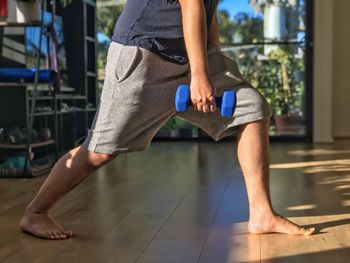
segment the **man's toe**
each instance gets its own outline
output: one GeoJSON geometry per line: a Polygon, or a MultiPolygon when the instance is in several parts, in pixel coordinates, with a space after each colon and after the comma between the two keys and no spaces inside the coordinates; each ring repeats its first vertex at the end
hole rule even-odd
{"type": "Polygon", "coordinates": [[[48,233],[49,235],[50,240],[51,239],[55,239],[54,233],[51,231],[49,231],[48,233]]]}
{"type": "Polygon", "coordinates": [[[54,232],[55,238],[56,239],[63,239],[67,237],[65,235],[60,232],[62,231],[56,231],[54,232]]]}
{"type": "Polygon", "coordinates": [[[62,231],[64,235],[68,238],[72,236],[73,235],[72,231],[65,230],[63,231],[62,231]]]}
{"type": "Polygon", "coordinates": [[[312,235],[310,234],[314,233],[315,229],[316,228],[304,228],[304,235],[312,235]]]}

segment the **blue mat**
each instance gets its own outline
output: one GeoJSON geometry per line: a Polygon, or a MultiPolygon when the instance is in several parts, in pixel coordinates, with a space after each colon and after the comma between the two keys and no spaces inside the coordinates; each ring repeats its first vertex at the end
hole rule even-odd
{"type": "MultiPolygon", "coordinates": [[[[33,83],[37,69],[19,68],[0,68],[0,82],[21,83],[23,82],[28,83],[33,83]]],[[[56,73],[54,70],[40,69],[39,70],[39,83],[50,83],[54,82],[56,77],[56,73]]]]}

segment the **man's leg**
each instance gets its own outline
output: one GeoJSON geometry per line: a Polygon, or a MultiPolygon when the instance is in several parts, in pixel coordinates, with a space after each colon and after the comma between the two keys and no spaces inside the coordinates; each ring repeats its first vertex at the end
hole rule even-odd
{"type": "Polygon", "coordinates": [[[269,119],[264,119],[264,120],[248,123],[239,127],[238,146],[237,151],[239,160],[244,176],[246,184],[249,202],[250,217],[248,227],[249,232],[254,233],[265,233],[276,232],[294,235],[309,235],[313,233],[315,229],[314,228],[306,229],[291,222],[274,212],[271,203],[269,189],[269,137],[268,133],[269,119]]]}
{"type": "Polygon", "coordinates": [[[62,239],[72,237],[72,231],[65,230],[54,221],[49,214],[49,209],[64,195],[76,186],[91,173],[109,161],[115,158],[115,155],[101,154],[88,151],[86,148],[80,146],[72,150],[66,154],[57,162],[44,182],[35,197],[28,206],[20,223],[20,229],[33,235],[41,238],[52,239],[62,239]]]}

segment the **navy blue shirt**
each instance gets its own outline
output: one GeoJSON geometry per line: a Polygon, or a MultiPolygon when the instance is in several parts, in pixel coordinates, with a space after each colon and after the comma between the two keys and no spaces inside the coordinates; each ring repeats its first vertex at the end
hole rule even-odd
{"type": "MultiPolygon", "coordinates": [[[[169,61],[180,64],[184,64],[188,62],[185,45],[182,24],[181,6],[178,0],[128,0],[123,11],[116,24],[112,40],[121,44],[133,46],[137,46],[145,48],[151,51],[169,61]]],[[[216,9],[217,0],[203,0],[205,4],[208,29],[216,9]]]]}

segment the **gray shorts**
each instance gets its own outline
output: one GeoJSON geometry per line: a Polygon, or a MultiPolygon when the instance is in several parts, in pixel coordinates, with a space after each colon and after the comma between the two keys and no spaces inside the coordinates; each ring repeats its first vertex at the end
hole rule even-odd
{"type": "Polygon", "coordinates": [[[236,91],[237,97],[236,107],[232,118],[221,117],[219,110],[212,113],[199,112],[191,108],[186,113],[176,113],[174,103],[176,90],[179,84],[190,84],[189,64],[180,65],[165,60],[159,56],[143,48],[132,46],[127,46],[112,42],[108,51],[105,79],[100,101],[92,126],[83,144],[88,150],[99,153],[114,154],[125,152],[138,151],[147,149],[152,139],[160,128],[174,115],[189,121],[203,130],[214,139],[218,140],[233,133],[236,126],[270,117],[269,105],[264,97],[242,77],[235,61],[223,55],[218,47],[212,43],[208,43],[208,59],[210,72],[217,96],[221,96],[224,90],[232,89],[236,91]]]}

